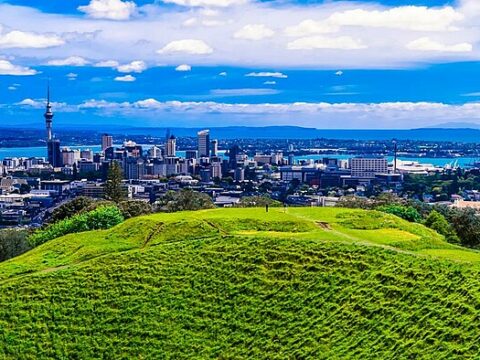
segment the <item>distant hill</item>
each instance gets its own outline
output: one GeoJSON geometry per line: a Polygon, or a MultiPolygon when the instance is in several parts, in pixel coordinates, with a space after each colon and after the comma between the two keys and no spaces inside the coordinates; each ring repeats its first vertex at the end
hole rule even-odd
{"type": "Polygon", "coordinates": [[[427,127],[426,128],[426,129],[430,129],[434,128],[439,129],[480,129],[480,124],[475,123],[463,122],[446,122],[448,123],[443,123],[434,125],[427,127]]]}
{"type": "Polygon", "coordinates": [[[286,211],[273,208],[267,213],[262,209],[226,209],[154,215],[131,219],[111,230],[76,234],[53,240],[19,257],[0,264],[0,357],[5,359],[50,358],[79,359],[96,358],[119,359],[275,359],[331,359],[474,358],[480,353],[479,342],[480,254],[445,243],[442,237],[421,225],[409,223],[391,215],[358,210],[318,208],[290,208],[286,211]]]}

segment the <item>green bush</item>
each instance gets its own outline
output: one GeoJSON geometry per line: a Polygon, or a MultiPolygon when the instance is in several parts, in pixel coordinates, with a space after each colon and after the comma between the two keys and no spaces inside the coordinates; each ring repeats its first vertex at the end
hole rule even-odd
{"type": "Polygon", "coordinates": [[[444,216],[437,211],[433,210],[429,215],[425,221],[424,225],[434,230],[440,234],[445,236],[445,238],[448,242],[457,244],[461,242],[452,226],[450,225],[444,216]]]}
{"type": "Polygon", "coordinates": [[[397,204],[392,204],[388,205],[385,205],[377,207],[376,210],[394,215],[411,222],[419,222],[423,219],[417,210],[411,206],[405,206],[397,204]]]}
{"type": "Polygon", "coordinates": [[[29,237],[29,243],[33,246],[37,246],[55,238],[63,236],[67,234],[99,229],[108,229],[122,222],[124,218],[120,210],[115,206],[103,206],[89,212],[78,214],[47,226],[47,227],[36,232],[29,237]]]}
{"type": "Polygon", "coordinates": [[[124,218],[126,219],[143,215],[147,215],[153,212],[152,206],[148,203],[144,201],[140,200],[129,200],[121,202],[118,206],[124,218]]]}

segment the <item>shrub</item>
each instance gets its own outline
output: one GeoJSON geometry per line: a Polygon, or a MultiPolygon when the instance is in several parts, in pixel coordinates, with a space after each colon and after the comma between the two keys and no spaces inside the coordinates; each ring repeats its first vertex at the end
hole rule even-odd
{"type": "Polygon", "coordinates": [[[31,249],[31,247],[27,239],[28,239],[29,231],[25,230],[11,229],[0,230],[0,261],[4,261],[17,256],[31,249]]]}
{"type": "Polygon", "coordinates": [[[164,197],[159,200],[159,204],[162,210],[169,212],[192,210],[208,209],[215,208],[211,198],[206,194],[194,191],[190,189],[183,189],[179,192],[172,191],[167,192],[164,197]]]}
{"type": "Polygon", "coordinates": [[[33,246],[37,246],[55,238],[69,234],[99,229],[107,229],[121,223],[124,219],[119,209],[115,206],[103,206],[89,212],[75,215],[71,217],[52,224],[32,234],[28,239],[29,243],[33,246]]]}
{"type": "Polygon", "coordinates": [[[128,200],[120,203],[119,208],[122,213],[123,217],[126,219],[133,217],[149,214],[153,212],[152,206],[148,203],[144,201],[138,200],[128,200]]]}
{"type": "Polygon", "coordinates": [[[88,197],[80,196],[56,208],[53,212],[49,220],[50,223],[54,223],[59,221],[73,216],[83,211],[93,205],[95,202],[94,200],[88,197]]]}
{"type": "Polygon", "coordinates": [[[241,199],[238,205],[240,207],[264,207],[267,205],[271,207],[278,207],[282,205],[282,203],[278,201],[272,199],[268,196],[248,196],[241,198],[241,199]]]}
{"type": "Polygon", "coordinates": [[[444,216],[437,211],[433,210],[429,215],[425,221],[424,225],[434,230],[440,234],[445,236],[445,238],[448,242],[457,244],[461,242],[452,226],[450,225],[444,216]]]}
{"type": "Polygon", "coordinates": [[[390,205],[385,205],[377,207],[376,210],[395,215],[408,221],[413,222],[419,222],[423,219],[417,210],[411,206],[405,206],[397,204],[392,204],[390,205]]]}

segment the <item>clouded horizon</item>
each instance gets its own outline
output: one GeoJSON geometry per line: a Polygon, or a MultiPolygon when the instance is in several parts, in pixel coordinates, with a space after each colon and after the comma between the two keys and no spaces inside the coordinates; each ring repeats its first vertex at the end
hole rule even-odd
{"type": "Polygon", "coordinates": [[[470,122],[480,124],[480,88],[476,76],[480,71],[480,30],[477,25],[480,19],[480,2],[476,0],[444,1],[385,0],[381,1],[319,1],[183,0],[143,1],[101,0],[48,1],[34,6],[27,0],[0,0],[0,116],[7,125],[40,123],[47,79],[51,81],[56,124],[162,126],[294,125],[322,128],[414,128],[448,122],[470,122]]]}

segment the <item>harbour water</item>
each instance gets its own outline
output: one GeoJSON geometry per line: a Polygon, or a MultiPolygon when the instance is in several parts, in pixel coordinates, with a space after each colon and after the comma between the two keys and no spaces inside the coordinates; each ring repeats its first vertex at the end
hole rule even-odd
{"type": "MultiPolygon", "coordinates": [[[[416,161],[422,163],[430,164],[443,167],[449,165],[455,165],[462,167],[469,167],[475,162],[480,161],[479,158],[468,157],[448,158],[411,157],[399,157],[398,159],[406,161],[416,161]]],[[[46,157],[47,155],[45,147],[16,147],[14,148],[0,148],[0,159],[11,157],[46,157]]],[[[352,157],[354,155],[342,154],[308,154],[310,155],[296,156],[295,161],[308,160],[320,160],[326,157],[342,159],[347,159],[352,157]]],[[[70,146],[71,149],[90,149],[97,153],[101,151],[101,145],[92,145],[90,146],[70,146]]],[[[185,151],[177,151],[177,155],[181,157],[185,157],[185,151]]],[[[222,155],[226,152],[220,150],[218,155],[222,155]]],[[[152,145],[144,145],[145,150],[152,145]]],[[[388,157],[389,161],[393,161],[393,157],[388,157]]]]}

